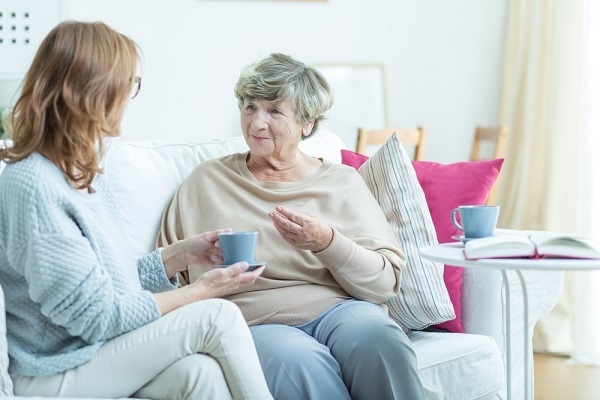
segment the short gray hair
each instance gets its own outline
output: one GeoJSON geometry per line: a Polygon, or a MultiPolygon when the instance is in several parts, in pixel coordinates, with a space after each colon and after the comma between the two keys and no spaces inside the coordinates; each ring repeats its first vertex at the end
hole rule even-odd
{"type": "Polygon", "coordinates": [[[274,53],[269,56],[244,68],[235,87],[235,94],[238,100],[238,105],[241,110],[246,99],[266,100],[272,102],[290,101],[294,104],[296,111],[296,122],[303,124],[314,120],[314,125],[310,134],[302,138],[310,137],[317,129],[320,121],[325,119],[325,114],[331,107],[333,103],[333,97],[328,83],[321,73],[314,68],[309,67],[287,55],[274,53]]]}

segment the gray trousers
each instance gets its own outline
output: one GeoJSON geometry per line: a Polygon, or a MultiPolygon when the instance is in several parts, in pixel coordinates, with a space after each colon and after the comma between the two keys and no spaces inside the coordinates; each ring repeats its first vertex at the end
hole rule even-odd
{"type": "Polygon", "coordinates": [[[335,306],[307,324],[295,327],[271,324],[251,327],[251,331],[268,386],[275,399],[287,400],[302,399],[316,400],[361,399],[397,399],[418,400],[423,398],[423,388],[419,377],[415,354],[406,335],[397,324],[387,316],[381,307],[364,301],[348,300],[335,306]]]}

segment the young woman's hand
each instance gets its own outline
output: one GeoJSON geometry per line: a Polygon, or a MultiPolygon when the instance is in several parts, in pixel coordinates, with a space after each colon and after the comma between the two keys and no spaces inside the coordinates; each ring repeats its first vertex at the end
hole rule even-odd
{"type": "Polygon", "coordinates": [[[201,233],[172,244],[166,247],[163,251],[162,256],[166,271],[169,277],[184,269],[189,265],[207,265],[222,264],[224,261],[218,238],[218,234],[224,232],[230,232],[232,229],[221,229],[219,230],[201,233]]]}
{"type": "Polygon", "coordinates": [[[218,297],[229,294],[240,287],[254,284],[257,278],[263,273],[265,266],[259,267],[252,271],[248,271],[248,263],[244,262],[240,262],[224,268],[215,268],[208,271],[203,274],[196,280],[190,284],[174,290],[160,293],[155,293],[154,296],[162,315],[180,307],[193,302],[211,298],[218,297]]]}
{"type": "Polygon", "coordinates": [[[224,261],[218,238],[218,234],[224,232],[230,232],[232,229],[223,229],[215,231],[207,232],[195,235],[182,241],[185,245],[184,249],[185,255],[186,265],[203,265],[222,264],[224,261]]]}
{"type": "Polygon", "coordinates": [[[257,278],[261,275],[265,268],[264,266],[257,268],[252,271],[248,271],[248,263],[244,262],[239,262],[223,268],[215,268],[204,273],[188,286],[197,291],[196,296],[200,299],[218,297],[229,294],[240,287],[254,284],[257,278]]]}

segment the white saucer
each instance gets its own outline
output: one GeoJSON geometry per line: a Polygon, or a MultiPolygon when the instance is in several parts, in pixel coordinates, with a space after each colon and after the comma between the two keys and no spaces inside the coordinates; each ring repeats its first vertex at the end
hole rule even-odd
{"type": "Polygon", "coordinates": [[[451,236],[452,239],[458,241],[460,240],[463,244],[467,243],[468,241],[477,239],[479,238],[467,238],[463,235],[455,235],[451,236]]]}
{"type": "MultiPolygon", "coordinates": [[[[256,261],[252,263],[249,263],[249,267],[247,271],[251,271],[261,266],[266,265],[266,262],[264,261],[256,261]]],[[[232,264],[223,264],[221,265],[214,265],[213,267],[223,268],[228,267],[232,264]]]]}

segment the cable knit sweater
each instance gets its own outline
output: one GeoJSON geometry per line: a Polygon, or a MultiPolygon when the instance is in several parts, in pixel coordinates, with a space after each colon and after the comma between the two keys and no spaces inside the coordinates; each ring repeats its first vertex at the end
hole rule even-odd
{"type": "Polygon", "coordinates": [[[172,282],[166,276],[160,249],[136,261],[129,251],[116,204],[100,174],[93,182],[94,194],[83,194],[72,187],[57,167],[40,154],[34,153],[25,159],[6,167],[0,178],[0,281],[6,297],[7,334],[10,362],[9,373],[30,376],[40,376],[58,373],[78,366],[90,360],[105,341],[160,318],[160,311],[151,293],[170,290],[178,286],[175,278],[172,282]]]}

